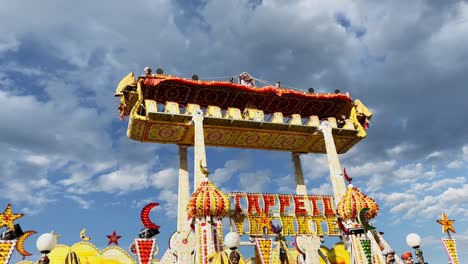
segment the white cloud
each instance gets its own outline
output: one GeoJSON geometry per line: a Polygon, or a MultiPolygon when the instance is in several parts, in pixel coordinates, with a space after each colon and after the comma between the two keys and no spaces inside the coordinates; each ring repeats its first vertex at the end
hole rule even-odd
{"type": "Polygon", "coordinates": [[[462,168],[468,164],[468,145],[464,145],[466,146],[462,146],[461,151],[457,151],[456,156],[455,154],[455,159],[448,164],[447,167],[453,169],[458,169],[462,168]]]}
{"type": "Polygon", "coordinates": [[[437,158],[442,156],[443,155],[441,151],[435,151],[431,153],[424,158],[426,159],[437,158]]]}
{"type": "Polygon", "coordinates": [[[243,159],[241,160],[230,160],[226,161],[223,168],[217,168],[210,176],[210,178],[216,185],[221,186],[232,178],[233,175],[242,171],[250,167],[250,163],[248,159],[243,159]]]}
{"type": "Polygon", "coordinates": [[[41,102],[32,96],[17,96],[8,92],[0,91],[0,100],[5,101],[0,107],[0,114],[2,114],[4,123],[9,125],[9,129],[0,131],[0,138],[9,139],[6,143],[18,149],[23,150],[23,149],[36,155],[57,154],[62,158],[79,159],[85,162],[92,162],[106,156],[111,146],[111,141],[105,132],[105,126],[108,121],[98,114],[97,110],[83,107],[69,108],[75,105],[69,101],[62,101],[71,105],[61,104],[60,100],[56,102],[41,102]],[[60,135],[63,140],[58,140],[50,134],[60,135]]]}
{"type": "Polygon", "coordinates": [[[149,203],[155,202],[154,197],[149,197],[151,198],[147,198],[138,200],[133,200],[131,204],[132,207],[135,208],[142,208],[149,203]]]}
{"type": "Polygon", "coordinates": [[[329,171],[328,160],[326,155],[325,155],[306,154],[308,155],[302,155],[300,156],[301,160],[301,163],[303,170],[304,177],[307,179],[316,179],[329,175],[329,171]]]}
{"type": "Polygon", "coordinates": [[[463,157],[464,160],[467,161],[468,161],[468,145],[466,145],[462,147],[463,157]]]}
{"type": "MultiPolygon", "coordinates": [[[[389,156],[393,157],[397,157],[402,154],[409,151],[413,150],[416,146],[414,144],[406,142],[407,143],[402,143],[391,148],[386,150],[386,152],[389,156]]],[[[406,125],[403,126],[406,127],[406,125]]]]}
{"type": "Polygon", "coordinates": [[[468,29],[466,26],[466,22],[460,23],[460,19],[468,17],[468,5],[465,1],[460,1],[457,8],[458,12],[458,16],[453,19],[441,27],[438,31],[433,34],[428,42],[428,44],[424,51],[432,64],[437,67],[439,71],[446,70],[450,71],[459,69],[466,63],[459,60],[459,58],[468,56],[468,52],[463,44],[464,40],[463,36],[468,35],[468,29]],[[445,50],[444,54],[440,54],[440,50],[445,50]]]}
{"type": "Polygon", "coordinates": [[[451,207],[453,206],[453,203],[462,205],[465,204],[465,206],[461,207],[465,213],[468,213],[468,209],[466,206],[468,203],[468,184],[464,184],[458,187],[459,188],[450,187],[443,192],[440,196],[440,201],[445,204],[445,203],[451,207]]]}
{"type": "Polygon", "coordinates": [[[81,208],[85,209],[89,209],[92,203],[93,205],[94,201],[90,200],[85,200],[84,198],[74,195],[66,195],[65,197],[70,199],[76,202],[81,208]]]}
{"type": "Polygon", "coordinates": [[[25,160],[33,164],[41,166],[47,166],[51,162],[49,158],[47,156],[43,155],[27,155],[25,158],[25,160]]]}
{"type": "Polygon", "coordinates": [[[361,165],[345,167],[349,176],[353,178],[353,183],[365,186],[368,192],[372,192],[377,191],[389,182],[390,177],[395,169],[396,164],[396,160],[386,160],[382,161],[367,161],[361,165]]]}
{"type": "Polygon", "coordinates": [[[29,77],[39,77],[46,74],[40,67],[30,67],[26,65],[19,65],[18,62],[14,61],[10,61],[10,62],[4,64],[0,66],[0,72],[11,72],[17,74],[18,74],[29,77]]]}
{"type": "Polygon", "coordinates": [[[277,191],[275,192],[279,193],[284,194],[295,194],[296,192],[295,186],[296,186],[295,180],[295,176],[293,175],[286,175],[288,176],[278,177],[274,177],[273,181],[277,186],[276,185],[277,191]]]}
{"type": "Polygon", "coordinates": [[[462,217],[468,216],[468,210],[465,205],[468,203],[468,184],[464,184],[458,188],[450,187],[438,195],[430,195],[425,192],[420,192],[412,189],[410,185],[406,192],[384,194],[384,193],[375,194],[375,197],[382,201],[384,206],[390,210],[390,212],[395,214],[394,218],[409,219],[417,215],[421,218],[430,219],[434,218],[442,212],[455,216],[458,215],[462,217]]]}
{"type": "Polygon", "coordinates": [[[244,191],[245,192],[263,192],[267,190],[270,186],[272,175],[270,171],[264,170],[260,170],[255,172],[249,173],[241,173],[239,176],[239,184],[240,190],[244,191]]]}
{"type": "Polygon", "coordinates": [[[462,161],[458,160],[455,160],[451,162],[447,165],[448,168],[453,169],[458,169],[463,167],[464,163],[462,161]]]}
{"type": "Polygon", "coordinates": [[[168,189],[177,190],[178,178],[178,172],[179,171],[174,168],[169,168],[159,171],[151,176],[150,181],[152,185],[159,189],[168,189]]]}
{"type": "Polygon", "coordinates": [[[12,33],[4,35],[0,39],[0,54],[8,51],[15,50],[19,47],[20,43],[12,33]]]}
{"type": "Polygon", "coordinates": [[[0,197],[14,203],[23,203],[30,212],[37,213],[36,208],[44,206],[55,201],[56,197],[53,194],[57,192],[57,187],[43,176],[47,175],[47,170],[42,164],[43,158],[32,157],[30,153],[0,143],[1,148],[0,157],[4,162],[0,166],[0,177],[2,180],[0,186],[0,197]]]}
{"type": "Polygon", "coordinates": [[[386,160],[382,161],[371,161],[364,163],[361,165],[350,166],[346,168],[347,172],[350,177],[356,177],[356,178],[378,174],[388,174],[392,172],[395,168],[396,164],[396,160],[386,160]]]}
{"type": "Polygon", "coordinates": [[[458,256],[461,258],[466,259],[468,256],[465,252],[466,252],[464,249],[468,248],[468,230],[466,229],[461,232],[458,231],[458,233],[452,235],[455,240],[456,238],[457,247],[457,251],[458,251],[460,255],[458,256]]]}
{"type": "MultiPolygon", "coordinates": [[[[415,181],[419,178],[424,176],[426,172],[424,170],[424,165],[421,163],[416,163],[414,164],[409,164],[402,166],[394,171],[393,175],[395,175],[393,179],[398,181],[402,183],[414,182],[415,181]]],[[[432,171],[432,166],[431,169],[432,171]]]]}
{"type": "Polygon", "coordinates": [[[381,193],[375,195],[375,198],[378,198],[383,201],[385,205],[389,208],[389,212],[392,213],[402,215],[409,218],[412,214],[411,210],[418,206],[419,202],[416,195],[412,193],[394,193],[386,194],[381,193]]]}
{"type": "Polygon", "coordinates": [[[0,86],[3,87],[11,87],[13,83],[13,82],[9,77],[8,75],[2,72],[0,72],[0,86]]]}
{"type": "Polygon", "coordinates": [[[148,188],[149,184],[148,166],[143,165],[139,166],[132,166],[122,165],[118,170],[98,177],[96,181],[92,184],[96,187],[90,189],[93,191],[102,191],[111,193],[115,192],[124,193],[137,190],[148,188]]]}
{"type": "Polygon", "coordinates": [[[319,187],[315,188],[311,188],[308,192],[309,194],[320,195],[333,195],[333,188],[331,184],[329,183],[323,183],[325,184],[321,184],[319,187]]]}
{"type": "Polygon", "coordinates": [[[415,191],[422,191],[426,192],[430,191],[441,190],[448,187],[449,186],[459,185],[465,183],[465,178],[463,177],[457,177],[455,178],[443,178],[443,179],[432,182],[428,182],[426,181],[422,183],[416,183],[412,185],[412,189],[415,191]]]}
{"type": "Polygon", "coordinates": [[[159,192],[158,199],[158,201],[161,201],[161,208],[165,215],[172,218],[176,218],[177,216],[178,210],[177,212],[178,197],[177,192],[172,191],[167,189],[164,189],[159,192]]]}
{"type": "Polygon", "coordinates": [[[431,166],[431,170],[426,171],[425,170],[424,175],[426,179],[431,179],[437,176],[438,171],[437,171],[435,166],[433,166],[435,165],[431,166]]]}

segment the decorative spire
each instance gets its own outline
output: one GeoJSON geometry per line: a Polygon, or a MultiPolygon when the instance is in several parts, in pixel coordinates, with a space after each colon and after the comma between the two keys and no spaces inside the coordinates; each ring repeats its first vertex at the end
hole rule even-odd
{"type": "Polygon", "coordinates": [[[188,217],[207,217],[205,216],[222,217],[228,215],[229,209],[230,201],[226,194],[222,192],[206,177],[200,185],[192,195],[192,197],[187,205],[188,217]]]}
{"type": "Polygon", "coordinates": [[[357,219],[360,211],[365,208],[369,208],[366,212],[366,218],[371,219],[375,217],[378,213],[379,208],[375,200],[369,197],[362,193],[359,189],[355,187],[351,184],[349,184],[345,194],[341,200],[338,205],[338,213],[344,220],[349,219],[357,219]]]}

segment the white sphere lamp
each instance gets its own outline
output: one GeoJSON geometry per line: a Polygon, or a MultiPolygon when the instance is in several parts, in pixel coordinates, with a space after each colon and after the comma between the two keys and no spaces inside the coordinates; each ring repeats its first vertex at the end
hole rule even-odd
{"type": "Polygon", "coordinates": [[[56,247],[57,243],[56,237],[53,234],[49,233],[44,233],[37,239],[36,244],[37,249],[42,253],[48,254],[49,253],[56,247]]]}
{"type": "Polygon", "coordinates": [[[423,253],[420,247],[422,243],[422,239],[421,238],[418,234],[414,233],[411,233],[407,235],[406,240],[407,244],[411,247],[414,248],[418,261],[419,264],[423,264],[427,263],[424,261],[423,253]]]}
{"type": "Polygon", "coordinates": [[[235,232],[230,232],[226,234],[224,242],[225,246],[230,249],[239,247],[240,243],[240,236],[235,232]]]}
{"type": "Polygon", "coordinates": [[[413,248],[417,248],[422,244],[422,240],[420,236],[418,234],[414,233],[407,234],[406,241],[409,246],[413,248]]]}

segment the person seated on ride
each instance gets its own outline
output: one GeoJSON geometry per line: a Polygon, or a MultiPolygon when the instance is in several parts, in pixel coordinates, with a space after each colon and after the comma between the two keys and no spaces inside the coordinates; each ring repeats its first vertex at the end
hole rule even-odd
{"type": "Polygon", "coordinates": [[[343,128],[345,126],[346,122],[346,115],[341,115],[339,119],[337,121],[337,127],[339,128],[343,128]]]}
{"type": "Polygon", "coordinates": [[[145,76],[151,76],[152,70],[150,67],[145,67],[144,70],[145,76]]]}
{"type": "Polygon", "coordinates": [[[243,85],[254,87],[255,87],[255,83],[253,78],[249,73],[245,72],[244,72],[239,75],[239,83],[243,85]]]}

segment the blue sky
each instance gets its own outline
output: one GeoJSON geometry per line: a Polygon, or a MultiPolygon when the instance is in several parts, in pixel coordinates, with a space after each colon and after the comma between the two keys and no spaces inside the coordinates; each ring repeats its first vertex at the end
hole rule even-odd
{"type": "MultiPolygon", "coordinates": [[[[119,242],[126,249],[140,230],[139,210],[152,200],[162,204],[150,216],[162,227],[158,239],[161,250],[165,249],[166,241],[175,229],[178,153],[177,146],[148,144],[131,141],[126,136],[126,123],[118,120],[117,101],[112,95],[119,80],[131,70],[141,74],[143,67],[163,68],[167,73],[189,77],[197,73],[200,77],[231,76],[246,71],[259,78],[305,90],[311,87],[320,92],[331,92],[338,88],[363,101],[374,113],[368,137],[339,159],[354,180],[354,184],[379,203],[381,210],[374,223],[398,253],[409,249],[405,242],[406,234],[415,232],[421,235],[426,259],[429,263],[446,263],[447,259],[439,239],[445,236],[436,222],[442,212],[455,220],[456,238],[462,264],[468,260],[468,186],[467,182],[468,144],[466,111],[468,56],[468,3],[464,1],[314,1],[306,0],[284,1],[209,0],[203,1],[135,1],[131,4],[126,1],[0,1],[0,111],[2,118],[0,130],[0,207],[12,202],[13,212],[27,215],[16,222],[25,230],[35,230],[41,233],[53,231],[62,235],[58,242],[70,245],[78,241],[80,229],[86,228],[94,243],[103,249],[107,244],[107,236],[115,230],[122,237],[119,242]]],[[[289,153],[213,148],[208,148],[207,156],[212,180],[223,190],[236,191],[292,193],[295,189],[289,153]]],[[[331,193],[325,155],[302,155],[302,162],[310,194],[331,193]]],[[[26,249],[37,255],[34,235],[26,242],[26,249]]]]}

